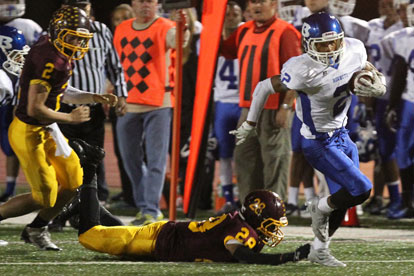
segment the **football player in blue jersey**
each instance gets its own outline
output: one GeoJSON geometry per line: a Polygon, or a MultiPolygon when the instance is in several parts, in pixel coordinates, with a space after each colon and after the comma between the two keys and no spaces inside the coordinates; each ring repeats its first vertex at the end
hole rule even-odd
{"type": "MultiPolygon", "coordinates": [[[[379,158],[377,158],[374,171],[374,195],[364,207],[367,212],[378,215],[385,209],[382,202],[384,184],[388,187],[390,201],[387,210],[387,215],[392,217],[394,212],[399,206],[401,202],[401,197],[399,189],[399,174],[395,154],[395,133],[389,131],[385,124],[384,115],[386,107],[389,101],[390,93],[390,85],[387,85],[387,93],[383,96],[372,101],[366,101],[367,113],[372,113],[370,120],[374,121],[378,139],[378,146],[379,158]]],[[[381,0],[379,3],[379,12],[382,17],[369,20],[370,32],[366,46],[369,51],[369,59],[376,68],[385,75],[387,84],[390,84],[392,72],[392,57],[387,56],[380,42],[385,36],[402,28],[403,24],[399,19],[398,14],[393,5],[393,0],[381,0]]]]}
{"type": "MultiPolygon", "coordinates": [[[[32,46],[37,40],[42,31],[42,28],[32,20],[24,18],[20,18],[24,15],[26,8],[24,0],[5,0],[0,2],[0,26],[5,25],[14,27],[22,32],[28,46],[32,46]]],[[[6,151],[5,150],[6,158],[6,189],[0,196],[0,202],[5,202],[10,197],[15,194],[16,181],[19,170],[19,163],[18,159],[11,149],[6,151]]],[[[3,140],[4,141],[8,140],[7,135],[7,131],[12,119],[12,114],[16,101],[14,100],[0,108],[1,128],[3,140]]],[[[4,143],[8,143],[8,141],[4,143]]]]}
{"type": "Polygon", "coordinates": [[[372,97],[380,97],[386,92],[385,79],[367,60],[365,48],[361,41],[350,38],[344,38],[344,33],[338,19],[324,11],[312,15],[305,19],[302,28],[302,42],[305,53],[300,56],[291,58],[283,66],[281,75],[276,75],[261,82],[256,86],[251,107],[247,119],[238,129],[233,132],[241,144],[247,137],[254,134],[256,124],[266,98],[276,91],[284,91],[295,90],[297,94],[297,115],[302,124],[300,131],[303,137],[302,146],[303,153],[310,164],[324,174],[327,180],[331,195],[320,198],[316,197],[309,204],[308,209],[312,217],[312,227],[315,237],[308,259],[313,262],[328,266],[347,266],[329,253],[329,244],[333,235],[340,225],[345,215],[347,209],[362,203],[369,197],[372,185],[369,179],[360,171],[357,148],[350,138],[346,129],[347,115],[351,100],[351,95],[348,83],[355,72],[362,70],[368,70],[372,80],[360,79],[351,92],[359,96],[372,97]]]}
{"type": "MultiPolygon", "coordinates": [[[[26,41],[22,32],[13,27],[7,26],[0,26],[0,110],[6,109],[9,112],[0,112],[0,125],[1,129],[0,142],[1,147],[6,156],[10,156],[14,155],[13,150],[12,150],[7,136],[8,128],[13,116],[12,110],[10,103],[15,98],[17,81],[24,63],[25,58],[24,57],[28,52],[30,48],[26,45],[26,41]]],[[[7,245],[7,242],[0,240],[0,245],[7,245]]]]}
{"type": "Polygon", "coordinates": [[[386,118],[388,127],[391,131],[396,132],[396,158],[399,169],[402,188],[402,207],[390,213],[389,217],[395,219],[407,217],[414,217],[413,191],[414,187],[414,133],[413,129],[414,121],[414,24],[414,0],[395,0],[394,2],[404,26],[404,28],[387,35],[381,42],[388,57],[393,60],[391,71],[392,73],[390,95],[386,118]]]}

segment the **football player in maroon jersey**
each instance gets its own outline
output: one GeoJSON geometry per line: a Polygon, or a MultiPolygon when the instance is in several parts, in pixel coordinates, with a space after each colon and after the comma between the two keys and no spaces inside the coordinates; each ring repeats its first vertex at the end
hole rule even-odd
{"type": "Polygon", "coordinates": [[[117,97],[113,95],[99,95],[77,90],[67,85],[73,68],[73,59],[81,59],[88,50],[88,42],[92,35],[89,31],[89,19],[83,11],[74,7],[66,7],[58,10],[54,13],[49,24],[49,34],[40,38],[27,55],[21,76],[18,100],[15,117],[9,128],[9,135],[10,143],[19,160],[27,180],[31,188],[31,193],[18,195],[0,206],[0,221],[7,218],[20,216],[41,209],[34,221],[25,227],[22,234],[22,239],[45,250],[61,250],[50,240],[50,235],[47,231],[47,224],[59,213],[61,209],[73,196],[76,190],[82,183],[82,169],[77,155],[68,145],[55,122],[74,124],[89,121],[89,107],[81,106],[68,113],[57,112],[61,101],[77,104],[83,104],[95,102],[106,103],[113,105],[117,103],[117,97]]]}

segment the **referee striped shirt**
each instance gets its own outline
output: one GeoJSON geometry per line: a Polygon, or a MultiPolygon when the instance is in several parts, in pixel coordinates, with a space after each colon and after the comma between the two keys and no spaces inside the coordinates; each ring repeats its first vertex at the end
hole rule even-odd
{"type": "Polygon", "coordinates": [[[127,97],[127,92],[123,69],[116,51],[113,45],[113,35],[107,26],[101,22],[91,21],[91,32],[93,32],[93,36],[89,42],[89,50],[81,60],[74,60],[75,66],[70,81],[71,86],[79,89],[85,91],[98,94],[104,94],[106,90],[106,79],[108,78],[114,87],[114,94],[120,97],[127,97]]]}

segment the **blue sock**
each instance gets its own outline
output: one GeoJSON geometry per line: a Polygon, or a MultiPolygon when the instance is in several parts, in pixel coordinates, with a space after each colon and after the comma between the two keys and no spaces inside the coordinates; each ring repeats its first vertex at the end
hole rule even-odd
{"type": "Polygon", "coordinates": [[[8,181],[7,184],[5,194],[9,195],[10,196],[14,195],[15,191],[16,183],[16,181],[8,181]]]}
{"type": "Polygon", "coordinates": [[[390,197],[390,201],[393,202],[397,202],[401,201],[401,196],[399,192],[399,186],[397,185],[387,185],[388,187],[390,197]]]}
{"type": "Polygon", "coordinates": [[[226,202],[234,203],[233,192],[233,184],[227,184],[222,186],[222,191],[223,195],[226,200],[226,202]]]}

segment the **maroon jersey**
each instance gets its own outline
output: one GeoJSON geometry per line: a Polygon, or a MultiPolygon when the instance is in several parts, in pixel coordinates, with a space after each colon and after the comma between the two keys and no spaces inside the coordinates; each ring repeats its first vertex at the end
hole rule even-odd
{"type": "Polygon", "coordinates": [[[43,84],[49,91],[48,97],[45,103],[46,106],[54,110],[58,110],[60,106],[60,98],[66,87],[71,74],[72,74],[73,64],[69,59],[60,53],[51,43],[48,36],[42,36],[39,40],[31,49],[26,57],[20,80],[20,88],[18,99],[18,105],[16,111],[16,116],[22,121],[28,124],[35,125],[47,125],[51,122],[41,122],[32,117],[27,114],[28,94],[29,86],[32,84],[43,84]]]}
{"type": "Polygon", "coordinates": [[[170,221],[163,226],[157,238],[155,248],[154,257],[161,261],[186,261],[190,262],[195,261],[232,262],[237,261],[225,247],[225,243],[229,240],[237,240],[257,253],[263,248],[263,244],[259,240],[256,231],[241,218],[238,212],[229,214],[225,214],[219,217],[213,217],[208,220],[199,222],[174,222],[170,221]]]}

